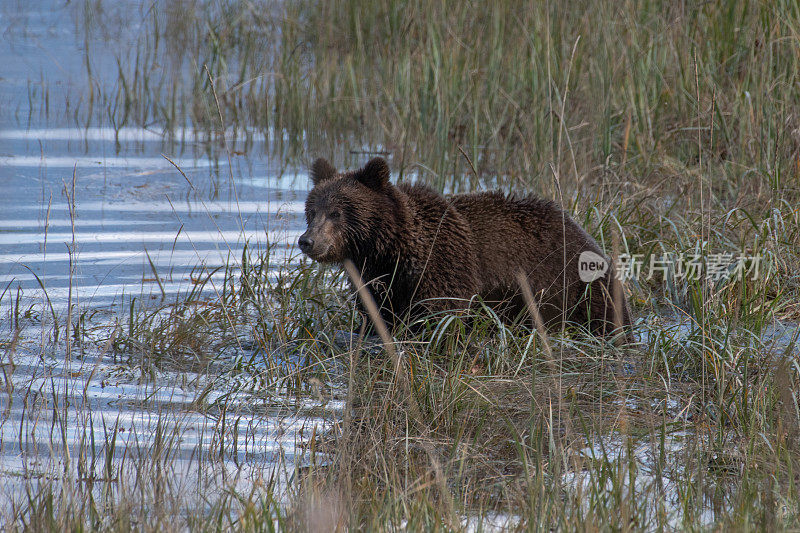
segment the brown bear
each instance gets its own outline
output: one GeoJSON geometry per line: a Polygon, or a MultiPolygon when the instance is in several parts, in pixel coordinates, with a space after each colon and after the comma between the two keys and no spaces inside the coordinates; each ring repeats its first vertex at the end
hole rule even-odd
{"type": "Polygon", "coordinates": [[[317,159],[310,168],[313,186],[304,205],[308,228],[298,241],[301,252],[322,263],[341,263],[349,259],[355,264],[389,326],[436,311],[467,308],[476,294],[495,309],[505,322],[515,321],[528,309],[519,287],[520,273],[527,279],[544,323],[551,328],[569,322],[588,327],[593,334],[604,337],[624,327],[626,340],[631,341],[629,310],[612,265],[595,240],[553,202],[531,197],[518,198],[498,192],[463,194],[446,198],[425,185],[391,184],[389,167],[384,159],[373,158],[360,170],[338,173],[325,159],[317,159]]]}

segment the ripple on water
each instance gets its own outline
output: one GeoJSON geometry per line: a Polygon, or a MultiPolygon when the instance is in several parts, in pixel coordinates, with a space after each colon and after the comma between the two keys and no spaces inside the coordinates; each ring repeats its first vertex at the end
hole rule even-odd
{"type": "MultiPolygon", "coordinates": [[[[13,152],[0,154],[0,176],[6,181],[11,192],[0,199],[0,283],[16,287],[37,298],[42,296],[40,280],[54,305],[64,306],[71,278],[74,291],[96,307],[115,303],[122,294],[142,296],[153,293],[154,267],[162,281],[155,293],[171,295],[189,287],[196,269],[214,269],[239,260],[245,244],[252,250],[271,251],[271,260],[284,261],[292,252],[294,243],[302,231],[303,192],[290,187],[294,182],[307,182],[307,173],[271,175],[267,164],[241,156],[232,159],[232,166],[205,158],[168,154],[168,158],[183,169],[186,178],[159,152],[165,148],[161,134],[146,129],[124,128],[118,131],[108,128],[0,129],[0,137],[13,152]],[[74,240],[69,200],[75,195],[74,240]],[[119,142],[119,150],[109,148],[110,141],[119,142]],[[70,275],[69,264],[72,259],[76,266],[70,275]],[[73,170],[76,190],[72,191],[73,170]]],[[[204,136],[185,130],[181,138],[197,142],[204,136]]],[[[249,139],[263,142],[264,136],[248,132],[249,139]]],[[[238,137],[232,132],[227,132],[230,139],[238,137]]]]}

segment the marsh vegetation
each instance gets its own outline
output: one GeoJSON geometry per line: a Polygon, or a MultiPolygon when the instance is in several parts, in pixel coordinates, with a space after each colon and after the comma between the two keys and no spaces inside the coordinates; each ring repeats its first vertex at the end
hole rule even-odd
{"type": "MultiPolygon", "coordinates": [[[[222,260],[212,263],[181,253],[142,260],[153,297],[124,298],[102,308],[73,298],[73,275],[83,260],[74,236],[81,219],[81,166],[56,170],[67,255],[58,299],[39,270],[14,270],[0,287],[3,525],[22,529],[267,530],[366,529],[486,530],[795,529],[800,527],[800,363],[797,344],[800,306],[800,8],[795,1],[706,3],[589,0],[565,3],[380,1],[278,2],[243,0],[148,3],[80,0],[65,8],[83,55],[70,59],[78,91],[61,85],[55,70],[28,81],[25,94],[2,92],[2,128],[108,128],[113,153],[143,149],[127,137],[132,130],[159,136],[159,150],[172,159],[160,170],[178,180],[217,233],[222,260]],[[236,174],[247,169],[291,178],[246,191],[273,195],[276,204],[302,201],[306,164],[321,155],[343,168],[357,168],[373,153],[388,157],[396,180],[417,180],[449,193],[498,188],[556,199],[610,253],[636,259],[642,272],[625,281],[639,343],[634,349],[579,335],[543,335],[526,327],[506,328],[490,310],[477,305],[469,317],[428,316],[423,336],[400,332],[388,343],[363,334],[345,273],[306,261],[290,246],[301,208],[294,204],[280,232],[273,217],[250,217],[236,174]],[[92,415],[92,407],[113,377],[117,425],[92,415]],[[707,269],[722,256],[747,259],[745,276],[731,263],[712,277],[707,269]],[[129,416],[138,421],[140,440],[120,442],[129,416]],[[227,219],[208,207],[222,198],[229,206],[227,219]],[[208,162],[209,172],[190,171],[190,160],[208,162]],[[686,276],[690,261],[703,275],[686,276]],[[178,261],[185,276],[171,275],[178,261]]],[[[9,2],[1,20],[6,38],[25,43],[25,9],[9,2]]],[[[162,208],[176,217],[174,251],[185,221],[172,203],[162,208]]],[[[164,185],[157,198],[174,200],[174,190],[164,185]]],[[[0,163],[13,169],[14,157],[0,152],[0,163]]],[[[79,160],[86,142],[66,154],[79,160]]]]}

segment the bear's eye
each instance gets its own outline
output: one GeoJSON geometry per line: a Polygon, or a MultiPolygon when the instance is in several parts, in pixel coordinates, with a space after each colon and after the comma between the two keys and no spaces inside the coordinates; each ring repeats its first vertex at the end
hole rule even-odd
{"type": "Polygon", "coordinates": [[[334,210],[329,213],[329,218],[333,220],[338,220],[341,216],[341,212],[338,210],[334,210]]]}

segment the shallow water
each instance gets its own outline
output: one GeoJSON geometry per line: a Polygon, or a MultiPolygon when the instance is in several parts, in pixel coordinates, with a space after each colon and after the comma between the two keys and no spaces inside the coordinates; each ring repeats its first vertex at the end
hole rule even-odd
{"type": "Polygon", "coordinates": [[[190,281],[189,274],[199,265],[211,270],[239,258],[246,242],[251,249],[266,251],[269,245],[276,260],[293,252],[293,243],[302,230],[303,186],[308,177],[304,173],[276,175],[265,162],[237,156],[230,163],[173,154],[166,155],[181,168],[186,178],[161,155],[162,142],[143,133],[144,143],[128,148],[125,141],[119,153],[114,150],[115,139],[108,130],[61,130],[55,131],[41,130],[38,138],[22,130],[3,130],[3,155],[0,159],[0,175],[10,193],[0,197],[0,283],[33,295],[43,282],[51,300],[63,305],[71,279],[78,303],[96,307],[122,303],[122,294],[148,298],[162,295],[155,277],[157,273],[168,297],[190,281]],[[88,133],[92,140],[76,142],[72,138],[88,133]],[[74,197],[74,215],[69,207],[74,197]]]}
{"type": "Polygon", "coordinates": [[[57,493],[68,494],[84,482],[113,486],[118,498],[124,498],[128,485],[135,485],[142,476],[154,482],[157,475],[167,475],[170,486],[183,488],[173,494],[183,506],[193,503],[190,495],[196,495],[198,504],[211,501],[225,490],[251,494],[256,481],[270,480],[272,493],[280,495],[297,467],[307,461],[299,445],[312,435],[328,431],[341,412],[341,402],[269,397],[242,391],[222,373],[160,372],[143,380],[137,369],[118,364],[109,357],[96,353],[71,362],[65,358],[22,353],[5,364],[4,375],[9,376],[0,405],[0,517],[12,507],[24,506],[27,491],[44,483],[57,493]]]}
{"type": "Polygon", "coordinates": [[[124,64],[150,9],[138,2],[119,0],[92,7],[88,4],[43,0],[32,2],[13,0],[0,4],[0,57],[5,57],[0,86],[0,177],[5,193],[0,198],[0,290],[22,288],[26,295],[34,295],[43,282],[53,304],[64,305],[70,282],[79,303],[95,307],[121,303],[123,294],[145,298],[162,293],[155,280],[156,272],[168,297],[189,281],[189,272],[200,264],[209,269],[224,265],[230,256],[239,257],[246,241],[252,250],[272,244],[276,260],[289,253],[302,225],[299,217],[309,176],[268,158],[264,135],[252,132],[226,132],[224,141],[215,138],[213,152],[238,154],[209,158],[207,136],[185,128],[174,133],[173,139],[165,139],[160,128],[78,126],[76,118],[91,114],[94,123],[103,124],[103,116],[88,101],[92,86],[111,93],[117,85],[117,58],[124,64]],[[86,10],[100,9],[103,15],[86,24],[86,10]]]}
{"type": "MultiPolygon", "coordinates": [[[[103,477],[103,464],[108,456],[120,491],[140,460],[152,460],[158,439],[168,438],[169,460],[164,462],[177,484],[189,485],[199,495],[252,486],[254,480],[275,478],[275,471],[293,473],[298,443],[329,426],[341,406],[336,403],[242,394],[226,380],[225,368],[202,374],[186,372],[147,373],[98,350],[68,360],[63,348],[49,346],[45,326],[31,321],[16,345],[12,341],[11,299],[22,295],[23,304],[50,305],[63,317],[69,299],[78,310],[103,310],[107,318],[123,310],[132,297],[141,302],[173,301],[204,273],[219,281],[224,274],[216,268],[238,263],[246,243],[250,250],[267,252],[275,263],[295,257],[294,244],[304,225],[301,215],[308,179],[305,170],[295,171],[262,155],[268,152],[263,135],[249,135],[246,148],[229,131],[224,144],[237,155],[218,159],[205,156],[205,137],[185,129],[177,135],[181,142],[165,142],[160,130],[139,128],[75,127],[66,108],[80,104],[87,91],[83,49],[89,45],[96,74],[115,64],[103,41],[86,41],[78,34],[74,4],[54,1],[29,2],[15,1],[0,5],[0,57],[5,57],[0,86],[0,230],[0,339],[3,353],[0,407],[0,517],[12,502],[24,501],[25,488],[38,483],[103,477]]],[[[137,27],[135,21],[120,34],[120,47],[137,27]]]]}

